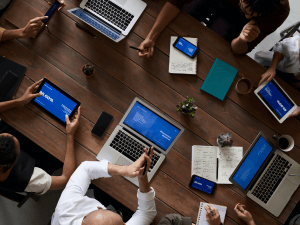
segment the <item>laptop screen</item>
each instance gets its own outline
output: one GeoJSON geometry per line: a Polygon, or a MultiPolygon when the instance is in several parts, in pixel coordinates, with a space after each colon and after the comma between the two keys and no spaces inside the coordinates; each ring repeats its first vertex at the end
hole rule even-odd
{"type": "Polygon", "coordinates": [[[236,172],[232,179],[239,185],[244,189],[246,189],[260,168],[273,149],[271,145],[261,136],[253,147],[250,152],[245,159],[236,172]]]}
{"type": "Polygon", "coordinates": [[[180,129],[179,129],[155,113],[138,102],[136,102],[128,114],[124,121],[124,125],[125,124],[133,129],[149,140],[165,150],[167,150],[177,136],[180,132],[180,129]]]}
{"type": "Polygon", "coordinates": [[[258,94],[269,108],[276,116],[279,120],[280,119],[286,115],[286,113],[290,111],[294,105],[294,104],[289,98],[273,80],[272,80],[261,89],[258,93],[258,94]]]}

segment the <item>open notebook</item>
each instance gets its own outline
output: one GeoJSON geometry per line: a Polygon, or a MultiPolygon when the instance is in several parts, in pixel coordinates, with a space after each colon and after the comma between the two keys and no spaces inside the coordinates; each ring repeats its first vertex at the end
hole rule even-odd
{"type": "MultiPolygon", "coordinates": [[[[201,202],[200,201],[200,205],[198,214],[197,221],[196,225],[209,225],[209,224],[206,219],[206,211],[204,207],[205,205],[206,207],[207,203],[201,202]]],[[[224,224],[225,217],[227,208],[228,207],[216,205],[212,204],[209,204],[218,210],[220,215],[221,222],[224,224]]]]}
{"type": "Polygon", "coordinates": [[[197,175],[204,178],[216,183],[221,184],[231,184],[229,178],[232,173],[239,163],[243,156],[243,147],[227,147],[221,148],[217,146],[207,146],[193,145],[192,148],[192,164],[191,175],[197,175]]]}
{"type": "MultiPolygon", "coordinates": [[[[197,61],[197,56],[193,59],[190,58],[175,48],[174,49],[173,43],[176,41],[177,37],[173,36],[171,36],[170,48],[169,67],[169,73],[178,74],[191,74],[196,75],[197,61]]],[[[183,37],[187,40],[196,46],[197,46],[197,38],[193,38],[183,37]]]]}

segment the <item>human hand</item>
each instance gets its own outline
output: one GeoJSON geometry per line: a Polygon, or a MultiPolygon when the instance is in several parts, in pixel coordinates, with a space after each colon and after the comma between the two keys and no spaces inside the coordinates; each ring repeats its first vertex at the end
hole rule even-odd
{"type": "Polygon", "coordinates": [[[60,0],[62,1],[59,1],[61,5],[58,9],[57,11],[59,11],[66,5],[64,0],[60,0]]]}
{"type": "Polygon", "coordinates": [[[147,175],[147,171],[149,170],[151,163],[152,162],[151,159],[153,155],[153,147],[151,147],[150,150],[150,154],[148,157],[148,151],[146,148],[144,149],[145,153],[143,155],[142,154],[138,160],[137,160],[132,164],[126,167],[124,175],[125,176],[133,178],[137,176],[139,177],[143,177],[147,175]],[[145,175],[143,175],[144,169],[144,164],[147,160],[147,166],[145,175]]]}
{"type": "Polygon", "coordinates": [[[241,205],[239,202],[235,207],[234,209],[238,216],[238,217],[244,221],[249,225],[254,224],[254,222],[252,216],[249,212],[244,209],[244,205],[241,205]]]}
{"type": "Polygon", "coordinates": [[[290,115],[289,114],[287,118],[294,117],[300,115],[300,107],[298,106],[290,115]]]}
{"type": "Polygon", "coordinates": [[[242,32],[241,32],[239,37],[244,41],[248,42],[252,42],[254,40],[259,36],[260,32],[260,30],[256,24],[255,26],[255,20],[251,20],[244,26],[242,32]]]}
{"type": "Polygon", "coordinates": [[[221,223],[220,215],[219,214],[218,210],[209,204],[206,205],[208,206],[204,206],[204,207],[206,211],[206,218],[207,222],[211,225],[220,225],[221,223]],[[213,216],[211,212],[211,210],[214,214],[213,216]]]}
{"type": "Polygon", "coordinates": [[[267,80],[267,82],[269,82],[275,77],[276,73],[276,68],[274,69],[270,67],[265,73],[260,76],[262,77],[258,85],[259,86],[264,82],[267,80]]]}
{"type": "Polygon", "coordinates": [[[24,38],[34,37],[40,30],[42,28],[43,24],[42,20],[49,18],[47,17],[49,16],[45,16],[41,17],[37,17],[29,21],[25,27],[23,28],[21,28],[21,37],[24,38]]]}
{"type": "Polygon", "coordinates": [[[148,58],[148,59],[152,57],[154,53],[154,47],[155,43],[154,41],[149,39],[150,38],[147,38],[140,44],[139,49],[142,51],[138,51],[139,57],[142,58],[148,58]]]}
{"type": "Polygon", "coordinates": [[[80,105],[77,111],[74,115],[72,119],[71,120],[70,122],[68,115],[65,116],[66,122],[66,130],[68,135],[74,135],[79,125],[79,121],[81,113],[81,107],[80,105]]]}
{"type": "Polygon", "coordinates": [[[23,96],[19,98],[20,102],[20,103],[25,105],[29,103],[33,98],[37,97],[41,97],[43,95],[40,93],[35,93],[36,91],[43,79],[42,79],[28,87],[27,89],[23,95],[23,96]]]}

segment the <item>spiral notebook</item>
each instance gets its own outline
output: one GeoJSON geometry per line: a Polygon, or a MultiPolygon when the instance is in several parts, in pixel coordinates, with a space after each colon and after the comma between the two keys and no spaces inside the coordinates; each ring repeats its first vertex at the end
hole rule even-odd
{"type": "MultiPolygon", "coordinates": [[[[196,225],[209,225],[209,224],[206,219],[206,211],[204,207],[205,205],[206,207],[207,203],[201,202],[200,201],[200,205],[198,214],[197,221],[196,225]]],[[[216,205],[212,204],[209,204],[218,210],[220,215],[221,222],[224,224],[225,217],[227,208],[228,207],[216,205]]]]}
{"type": "Polygon", "coordinates": [[[203,84],[200,89],[206,92],[223,101],[238,71],[237,69],[221,60],[217,58],[216,59],[209,72],[203,84]]]}
{"type": "MultiPolygon", "coordinates": [[[[177,37],[173,36],[171,36],[170,47],[169,67],[169,73],[176,74],[185,74],[196,75],[197,63],[197,56],[193,59],[189,58],[189,57],[182,53],[173,46],[173,43],[176,41],[177,37]]],[[[197,38],[183,37],[187,40],[196,46],[197,46],[197,38]]]]}

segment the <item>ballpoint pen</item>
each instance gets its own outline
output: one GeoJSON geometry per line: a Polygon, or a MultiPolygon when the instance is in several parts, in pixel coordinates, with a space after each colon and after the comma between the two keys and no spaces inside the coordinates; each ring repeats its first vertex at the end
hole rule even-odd
{"type": "MultiPolygon", "coordinates": [[[[147,168],[147,160],[144,165],[144,170],[143,174],[144,176],[147,168]]],[[[148,151],[148,157],[150,154],[151,146],[148,151]]]]}
{"type": "Polygon", "coordinates": [[[138,48],[133,46],[129,46],[130,48],[140,51],[142,50],[138,48]]]}

